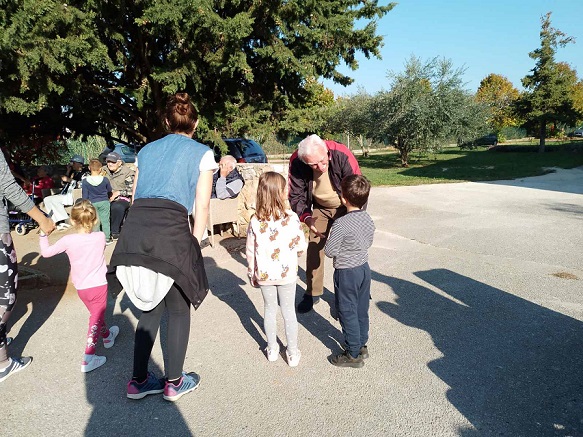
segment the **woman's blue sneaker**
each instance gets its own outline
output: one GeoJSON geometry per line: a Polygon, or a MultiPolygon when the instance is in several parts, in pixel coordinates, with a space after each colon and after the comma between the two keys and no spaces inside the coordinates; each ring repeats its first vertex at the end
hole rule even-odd
{"type": "Polygon", "coordinates": [[[131,399],[141,399],[148,395],[153,394],[159,394],[164,392],[164,379],[158,379],[153,372],[148,372],[147,378],[144,382],[140,383],[133,379],[128,382],[127,389],[127,397],[131,399]]]}
{"type": "Polygon", "coordinates": [[[200,383],[200,376],[193,372],[187,373],[183,372],[179,382],[177,385],[171,384],[173,383],[166,382],[163,395],[164,399],[170,401],[174,402],[184,395],[191,392],[197,388],[200,383]]]}
{"type": "Polygon", "coordinates": [[[32,361],[32,357],[23,357],[19,358],[9,358],[10,363],[4,370],[0,371],[0,383],[6,379],[10,376],[26,368],[32,361]]]}

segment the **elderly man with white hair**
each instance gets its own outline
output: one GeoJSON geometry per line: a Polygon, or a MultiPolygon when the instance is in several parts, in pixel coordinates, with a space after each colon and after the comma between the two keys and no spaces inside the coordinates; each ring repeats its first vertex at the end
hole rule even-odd
{"type": "Polygon", "coordinates": [[[291,208],[310,229],[309,241],[306,264],[307,288],[302,300],[298,306],[298,313],[305,313],[311,310],[314,304],[318,303],[323,292],[324,264],[324,247],[328,233],[334,220],[346,214],[346,208],[341,204],[340,195],[340,185],[343,178],[349,175],[361,173],[358,163],[352,153],[345,145],[332,141],[322,139],[317,135],[310,135],[299,143],[298,150],[290,157],[289,174],[289,199],[291,208]]]}
{"type": "MultiPolygon", "coordinates": [[[[219,162],[219,170],[216,171],[213,176],[213,183],[212,187],[211,198],[226,199],[236,198],[238,196],[244,185],[244,178],[236,168],[237,160],[231,155],[224,155],[219,162]]],[[[201,249],[208,247],[210,243],[208,236],[208,230],[205,230],[203,237],[200,243],[201,249]]]]}
{"type": "Polygon", "coordinates": [[[244,185],[244,180],[239,171],[235,168],[237,163],[236,159],[230,155],[224,155],[219,162],[219,169],[213,176],[213,182],[211,198],[215,198],[224,199],[237,197],[244,185]]]}

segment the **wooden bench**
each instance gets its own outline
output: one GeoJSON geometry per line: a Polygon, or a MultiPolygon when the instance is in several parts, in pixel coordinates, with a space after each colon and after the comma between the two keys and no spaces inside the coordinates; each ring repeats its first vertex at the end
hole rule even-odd
{"type": "MultiPolygon", "coordinates": [[[[239,237],[238,214],[238,198],[230,199],[215,199],[210,200],[208,221],[207,226],[210,233],[210,242],[212,247],[215,247],[214,232],[214,225],[231,224],[233,235],[239,237]]],[[[221,236],[222,234],[222,227],[221,229],[221,236]]]]}

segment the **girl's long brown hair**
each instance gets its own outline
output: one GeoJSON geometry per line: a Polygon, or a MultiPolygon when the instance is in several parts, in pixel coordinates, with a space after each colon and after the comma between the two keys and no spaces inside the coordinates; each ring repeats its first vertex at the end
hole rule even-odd
{"type": "Polygon", "coordinates": [[[285,196],[286,182],[284,177],[278,173],[270,171],[262,174],[259,178],[256,201],[256,218],[261,221],[266,221],[270,219],[278,220],[286,215],[287,204],[287,200],[285,196]]]}

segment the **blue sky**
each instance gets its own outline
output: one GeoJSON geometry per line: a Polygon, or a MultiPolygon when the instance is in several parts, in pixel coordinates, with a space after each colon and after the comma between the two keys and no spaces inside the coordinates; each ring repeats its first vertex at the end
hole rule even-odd
{"type": "Polygon", "coordinates": [[[577,72],[579,78],[583,78],[583,0],[400,0],[394,8],[379,21],[377,33],[384,36],[384,45],[381,50],[382,59],[359,57],[359,69],[354,71],[342,66],[339,71],[354,78],[355,82],[348,88],[324,80],[324,85],[329,88],[338,96],[355,94],[360,87],[373,94],[382,89],[390,89],[390,84],[386,76],[388,71],[400,72],[412,54],[426,61],[438,56],[453,60],[454,68],[466,68],[463,78],[466,89],[475,92],[481,80],[491,73],[499,74],[508,78],[518,90],[522,90],[521,80],[534,66],[534,61],[528,56],[529,52],[540,46],[541,16],[551,11],[552,26],[575,38],[577,42],[558,49],[555,60],[569,63],[577,72]]]}

